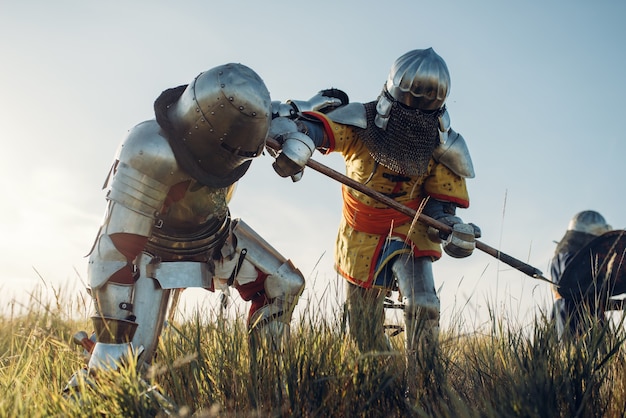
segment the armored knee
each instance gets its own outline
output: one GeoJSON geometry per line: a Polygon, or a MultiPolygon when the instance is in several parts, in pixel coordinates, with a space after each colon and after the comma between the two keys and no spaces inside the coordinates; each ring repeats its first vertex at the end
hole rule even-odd
{"type": "Polygon", "coordinates": [[[440,301],[436,294],[432,269],[432,263],[429,258],[423,257],[417,258],[410,254],[405,254],[400,256],[393,262],[392,269],[405,305],[406,310],[424,315],[432,319],[439,319],[440,301]]]}
{"type": "Polygon", "coordinates": [[[294,308],[304,288],[305,281],[303,275],[289,260],[284,257],[239,218],[232,222],[234,223],[233,232],[236,238],[238,253],[245,250],[246,258],[264,277],[262,291],[267,300],[265,304],[252,314],[251,323],[260,323],[278,320],[285,323],[289,323],[294,308]]]}

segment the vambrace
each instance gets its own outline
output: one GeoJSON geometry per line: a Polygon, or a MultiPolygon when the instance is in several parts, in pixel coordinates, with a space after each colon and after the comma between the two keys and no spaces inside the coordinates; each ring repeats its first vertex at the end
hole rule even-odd
{"type": "Polygon", "coordinates": [[[317,94],[306,101],[300,100],[289,100],[285,103],[275,101],[271,102],[272,118],[281,117],[287,117],[294,118],[306,111],[317,111],[325,113],[349,103],[349,98],[347,94],[340,89],[330,88],[331,89],[320,90],[317,94]]]}
{"type": "Polygon", "coordinates": [[[89,255],[88,270],[89,284],[92,289],[96,289],[102,286],[118,271],[129,264],[131,260],[116,248],[111,238],[112,235],[119,233],[130,234],[147,239],[154,224],[154,219],[138,213],[127,208],[115,202],[110,201],[105,219],[105,222],[101,228],[94,246],[89,255]]]}
{"type": "Polygon", "coordinates": [[[92,251],[91,251],[88,263],[88,272],[89,284],[92,289],[97,289],[101,287],[116,273],[128,265],[128,261],[125,255],[118,250],[113,243],[109,235],[100,235],[97,240],[92,251]]]}
{"type": "MultiPolygon", "coordinates": [[[[315,148],[318,148],[325,144],[326,138],[323,124],[318,119],[304,115],[297,120],[294,120],[283,117],[276,118],[272,120],[268,136],[274,139],[283,145],[287,138],[294,135],[303,134],[312,140],[315,148]]],[[[273,155],[276,153],[272,150],[273,155]]]]}
{"type": "Polygon", "coordinates": [[[93,289],[99,288],[109,280],[111,276],[126,265],[139,253],[141,249],[126,258],[114,245],[110,237],[115,234],[130,234],[142,237],[149,237],[153,228],[155,220],[169,190],[169,186],[153,179],[164,175],[159,170],[171,169],[172,162],[168,165],[166,161],[158,160],[158,164],[151,164],[144,159],[135,157],[146,154],[138,141],[126,141],[122,147],[119,157],[112,169],[114,173],[110,182],[107,194],[108,205],[105,219],[90,255],[88,272],[90,285],[93,289]]]}
{"type": "Polygon", "coordinates": [[[451,202],[444,202],[430,197],[423,210],[424,214],[452,228],[450,233],[441,231],[429,225],[427,233],[430,240],[436,243],[442,243],[444,251],[449,255],[455,258],[463,258],[472,254],[476,246],[476,238],[481,237],[481,231],[479,227],[472,223],[465,224],[456,214],[456,204],[451,202]]]}
{"type": "MultiPolygon", "coordinates": [[[[446,202],[430,197],[424,207],[422,213],[430,217],[451,227],[457,223],[462,223],[462,219],[456,216],[456,211],[457,205],[451,202],[446,202]]],[[[441,243],[443,239],[447,239],[449,234],[439,230],[429,225],[428,230],[428,236],[430,240],[436,243],[441,243]]]]}

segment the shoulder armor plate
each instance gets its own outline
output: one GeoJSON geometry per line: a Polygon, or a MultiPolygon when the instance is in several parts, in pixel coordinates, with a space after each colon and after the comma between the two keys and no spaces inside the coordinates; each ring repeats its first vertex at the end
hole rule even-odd
{"type": "Polygon", "coordinates": [[[367,122],[365,108],[362,103],[350,103],[333,110],[327,114],[328,118],[334,122],[358,127],[364,129],[367,127],[367,122]]]}
{"type": "Polygon", "coordinates": [[[458,133],[451,129],[448,131],[448,137],[447,141],[436,148],[433,153],[433,158],[438,162],[446,166],[456,174],[465,178],[473,178],[475,174],[469,151],[463,137],[458,133]]]}
{"type": "Polygon", "coordinates": [[[130,130],[129,134],[119,149],[118,159],[121,164],[125,164],[142,173],[146,176],[162,183],[171,185],[180,181],[185,177],[189,177],[180,170],[173,152],[159,125],[153,119],[139,124],[130,130]]]}
{"type": "Polygon", "coordinates": [[[148,121],[135,126],[122,144],[118,152],[116,164],[108,185],[107,199],[120,204],[125,208],[149,218],[154,219],[161,207],[171,186],[189,178],[186,174],[179,169],[172,150],[167,141],[161,134],[158,124],[154,121],[148,121]]]}

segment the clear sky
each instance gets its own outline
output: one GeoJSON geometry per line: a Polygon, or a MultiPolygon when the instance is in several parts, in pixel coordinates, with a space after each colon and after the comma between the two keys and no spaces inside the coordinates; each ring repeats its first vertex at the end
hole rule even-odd
{"type": "MultiPolygon", "coordinates": [[[[626,3],[619,1],[398,1],[198,1],[0,1],[0,140],[0,184],[4,195],[0,209],[0,302],[2,306],[45,282],[49,288],[68,283],[79,292],[87,279],[85,254],[89,251],[106,207],[102,185],[118,145],[132,125],[153,117],[152,104],[162,90],[187,83],[201,71],[229,62],[241,62],[260,73],[275,100],[306,99],[325,87],[344,89],[353,101],[369,102],[378,96],[394,59],[411,49],[433,47],[447,62],[453,83],[447,104],[453,128],[466,137],[477,176],[468,183],[472,206],[458,215],[482,227],[482,241],[536,267],[548,275],[547,264],[574,213],[588,209],[600,211],[615,228],[626,228],[622,176],[626,145],[621,122],[626,115],[626,47],[626,3]]],[[[298,184],[275,175],[269,155],[258,158],[240,182],[231,206],[232,215],[245,220],[303,271],[309,282],[302,298],[313,301],[324,292],[337,293],[343,284],[333,271],[333,247],[341,210],[340,185],[308,168],[298,184]]],[[[471,325],[485,324],[491,311],[499,317],[523,321],[551,303],[549,285],[522,274],[478,250],[469,259],[459,260],[445,256],[434,265],[445,322],[459,314],[471,325]]],[[[315,160],[342,171],[341,157],[316,155],[315,160]]]]}

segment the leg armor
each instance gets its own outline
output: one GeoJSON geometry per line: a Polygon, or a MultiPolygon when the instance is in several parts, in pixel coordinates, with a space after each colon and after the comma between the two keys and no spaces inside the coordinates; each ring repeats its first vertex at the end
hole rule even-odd
{"type": "Polygon", "coordinates": [[[558,298],[554,303],[553,307],[552,316],[559,340],[562,340],[566,334],[567,328],[569,325],[567,321],[566,302],[563,298],[558,298]]]}
{"type": "Polygon", "coordinates": [[[377,289],[365,289],[346,281],[346,298],[347,304],[350,336],[356,341],[360,351],[363,353],[371,351],[389,351],[391,346],[384,331],[384,305],[385,291],[377,289]]]}
{"type": "Polygon", "coordinates": [[[89,364],[89,370],[95,370],[104,368],[115,369],[126,354],[140,355],[143,362],[150,363],[155,353],[158,340],[164,324],[171,290],[162,288],[156,279],[147,276],[146,272],[151,270],[147,267],[154,259],[144,252],[137,258],[138,278],[134,284],[123,284],[108,282],[98,288],[92,288],[91,292],[96,309],[96,315],[92,318],[96,334],[97,342],[92,353],[89,364]]]}
{"type": "Polygon", "coordinates": [[[399,256],[393,263],[392,270],[397,281],[399,290],[403,298],[406,330],[407,350],[412,351],[418,349],[418,343],[422,337],[435,342],[438,336],[440,308],[440,302],[436,294],[431,260],[426,257],[417,257],[407,254],[399,256]]]}
{"type": "Polygon", "coordinates": [[[262,328],[270,334],[281,336],[285,333],[289,326],[294,308],[304,288],[305,281],[301,272],[293,266],[292,262],[285,258],[272,247],[240,219],[234,220],[233,233],[236,239],[236,252],[235,257],[242,260],[234,276],[236,287],[244,300],[252,300],[252,306],[248,321],[251,329],[262,328]],[[258,271],[250,275],[251,265],[258,271]]]}
{"type": "Polygon", "coordinates": [[[417,394],[417,386],[420,374],[420,366],[430,367],[436,359],[435,355],[439,331],[440,302],[436,294],[431,260],[426,257],[415,257],[410,254],[402,254],[393,261],[392,269],[403,299],[405,323],[406,347],[406,367],[405,374],[407,395],[414,398],[417,394]]]}

